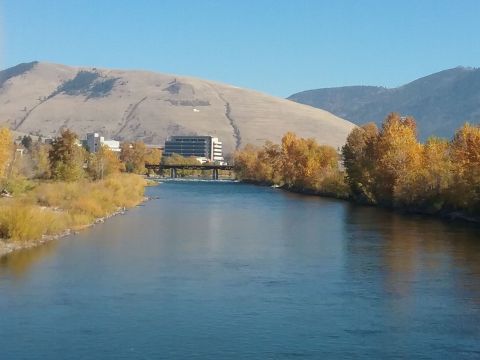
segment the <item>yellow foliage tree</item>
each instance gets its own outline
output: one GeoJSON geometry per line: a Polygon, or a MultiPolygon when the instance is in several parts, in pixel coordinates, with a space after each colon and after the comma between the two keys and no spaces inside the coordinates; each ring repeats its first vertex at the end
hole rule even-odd
{"type": "Polygon", "coordinates": [[[162,154],[160,150],[158,149],[146,149],[144,160],[145,160],[145,164],[149,164],[156,165],[160,163],[162,158],[162,154]]]}
{"type": "Polygon", "coordinates": [[[411,181],[410,177],[415,176],[415,172],[420,168],[421,163],[422,145],[418,142],[416,132],[416,125],[414,119],[410,117],[405,118],[396,113],[390,113],[386,119],[379,134],[375,147],[375,156],[377,159],[377,165],[375,171],[375,195],[378,201],[386,205],[392,205],[397,201],[401,203],[403,200],[402,196],[411,181]]]}
{"type": "Polygon", "coordinates": [[[255,171],[257,166],[259,149],[251,144],[247,144],[243,150],[236,151],[234,155],[234,160],[236,171],[238,177],[244,180],[252,180],[257,181],[257,175],[255,171]]]}
{"type": "Polygon", "coordinates": [[[9,165],[12,157],[13,144],[12,135],[9,129],[5,128],[1,128],[0,131],[0,177],[5,177],[9,165]]]}
{"type": "Polygon", "coordinates": [[[294,133],[288,132],[282,139],[281,151],[282,155],[281,173],[285,184],[289,187],[301,189],[310,189],[316,191],[321,191],[323,181],[334,173],[338,171],[338,164],[339,158],[335,149],[329,146],[320,145],[313,139],[308,139],[298,138],[294,133]]]}
{"type": "Polygon", "coordinates": [[[454,166],[455,176],[454,182],[456,190],[452,197],[452,202],[455,207],[475,212],[480,211],[480,127],[466,124],[462,128],[457,131],[451,143],[451,155],[454,166]]]}
{"type": "Polygon", "coordinates": [[[338,167],[338,155],[333,148],[317,144],[314,140],[301,138],[291,132],[285,133],[280,146],[268,143],[262,148],[248,146],[234,155],[239,178],[257,182],[279,184],[291,189],[345,197],[351,194],[355,200],[388,206],[401,207],[429,213],[457,210],[463,213],[480,214],[480,127],[467,124],[457,131],[452,141],[432,137],[423,145],[417,139],[415,119],[408,117],[403,117],[393,112],[387,116],[379,132],[375,124],[368,124],[352,130],[342,151],[346,175],[338,167]]]}
{"type": "Polygon", "coordinates": [[[275,184],[302,191],[327,193],[345,197],[348,190],[345,185],[344,179],[339,170],[339,157],[335,149],[329,146],[320,145],[313,139],[305,139],[297,137],[294,133],[290,132],[284,135],[281,146],[267,141],[261,149],[248,144],[242,151],[238,151],[235,155],[236,174],[242,179],[253,181],[258,183],[275,184]]]}
{"type": "Polygon", "coordinates": [[[91,178],[94,180],[102,179],[112,174],[118,173],[125,169],[124,164],[120,160],[118,155],[107,147],[108,146],[103,145],[97,153],[93,153],[89,154],[87,166],[87,170],[91,178]]]}
{"type": "Polygon", "coordinates": [[[121,144],[121,153],[120,158],[125,164],[125,168],[127,172],[131,172],[139,174],[145,174],[146,170],[145,165],[145,158],[147,151],[145,144],[141,141],[135,141],[137,142],[130,143],[126,142],[121,144]]]}
{"type": "Polygon", "coordinates": [[[282,162],[281,157],[281,147],[277,144],[267,141],[263,147],[257,151],[257,162],[254,170],[256,174],[257,180],[269,184],[276,184],[283,185],[283,181],[281,171],[281,166],[282,162]]]}
{"type": "Polygon", "coordinates": [[[453,164],[450,157],[450,149],[448,140],[432,137],[422,146],[421,160],[417,167],[411,168],[403,179],[402,186],[397,188],[397,204],[405,206],[413,207],[432,213],[439,211],[446,206],[450,189],[452,185],[453,177],[453,164]]]}

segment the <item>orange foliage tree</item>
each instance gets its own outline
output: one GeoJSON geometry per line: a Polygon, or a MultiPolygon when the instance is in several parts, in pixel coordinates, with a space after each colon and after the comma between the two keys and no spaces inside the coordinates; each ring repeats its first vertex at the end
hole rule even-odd
{"type": "Polygon", "coordinates": [[[236,174],[242,179],[267,184],[276,184],[300,191],[308,191],[326,193],[334,193],[344,198],[346,190],[345,184],[339,170],[339,156],[334,148],[317,144],[314,139],[306,139],[297,137],[294,133],[290,132],[283,136],[281,145],[266,142],[261,149],[248,144],[242,151],[238,151],[235,155],[236,174]]]}
{"type": "Polygon", "coordinates": [[[423,144],[418,141],[415,120],[410,117],[402,117],[398,114],[392,113],[387,116],[380,130],[372,123],[353,129],[349,135],[342,150],[343,163],[345,171],[340,168],[338,155],[332,147],[317,144],[313,139],[300,138],[291,132],[285,134],[280,145],[267,143],[261,148],[249,146],[235,154],[236,173],[241,179],[268,184],[277,184],[296,190],[326,194],[344,198],[349,196],[358,201],[431,213],[459,211],[463,213],[476,215],[480,214],[480,126],[467,124],[457,131],[452,141],[433,137],[429,139],[423,144]]]}

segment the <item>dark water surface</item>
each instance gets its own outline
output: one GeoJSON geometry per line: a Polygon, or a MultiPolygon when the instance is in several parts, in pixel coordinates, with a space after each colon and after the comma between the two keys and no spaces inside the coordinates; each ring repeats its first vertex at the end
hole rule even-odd
{"type": "Polygon", "coordinates": [[[345,202],[288,194],[278,190],[233,183],[209,183],[174,182],[147,189],[149,194],[160,198],[75,236],[3,258],[0,262],[0,359],[386,359],[480,359],[480,229],[474,226],[444,223],[433,219],[399,215],[377,209],[354,206],[345,202]]]}

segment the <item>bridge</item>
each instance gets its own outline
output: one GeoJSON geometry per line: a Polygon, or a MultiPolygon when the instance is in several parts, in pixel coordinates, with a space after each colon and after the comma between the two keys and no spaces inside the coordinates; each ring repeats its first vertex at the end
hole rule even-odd
{"type": "Polygon", "coordinates": [[[212,170],[212,180],[218,180],[219,176],[219,170],[225,170],[229,171],[234,170],[234,165],[226,165],[204,164],[146,164],[145,166],[147,169],[155,171],[157,173],[163,170],[169,170],[172,178],[177,178],[177,170],[212,170]]]}

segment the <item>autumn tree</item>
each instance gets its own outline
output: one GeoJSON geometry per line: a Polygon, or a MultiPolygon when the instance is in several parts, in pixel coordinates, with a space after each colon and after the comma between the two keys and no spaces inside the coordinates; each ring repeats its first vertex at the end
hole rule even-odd
{"type": "Polygon", "coordinates": [[[12,135],[9,129],[5,128],[1,128],[0,131],[0,178],[5,176],[12,157],[13,144],[12,135]]]}
{"type": "Polygon", "coordinates": [[[280,145],[273,143],[269,141],[266,141],[264,147],[258,150],[257,155],[257,161],[254,170],[253,170],[256,175],[258,181],[270,184],[276,184],[283,185],[283,178],[281,172],[282,161],[281,154],[281,149],[280,145]]]}
{"type": "Polygon", "coordinates": [[[256,175],[255,170],[258,159],[258,153],[259,149],[251,144],[247,144],[242,150],[237,150],[234,154],[234,158],[235,170],[237,175],[240,179],[247,180],[256,180],[256,175]]]}
{"type": "Polygon", "coordinates": [[[288,187],[298,186],[301,180],[300,167],[299,161],[302,155],[302,150],[300,147],[299,141],[296,135],[292,132],[288,132],[282,137],[281,144],[281,171],[283,180],[288,187]]]}
{"type": "Polygon", "coordinates": [[[354,128],[347,138],[346,143],[342,149],[343,162],[346,172],[346,179],[351,191],[353,197],[362,202],[373,203],[377,202],[374,196],[374,184],[375,180],[374,176],[376,164],[375,151],[375,147],[378,135],[378,131],[377,126],[373,123],[369,123],[357,128],[354,128]]]}
{"type": "Polygon", "coordinates": [[[448,141],[443,139],[433,137],[428,139],[426,143],[420,146],[419,162],[417,162],[405,172],[396,186],[395,193],[395,203],[397,206],[413,208],[432,213],[442,210],[447,204],[448,196],[452,183],[453,170],[448,141]]]}
{"type": "Polygon", "coordinates": [[[313,139],[306,139],[297,137],[294,133],[287,132],[282,139],[281,150],[282,159],[281,168],[281,173],[284,183],[289,187],[301,189],[308,189],[316,191],[323,191],[323,184],[325,180],[338,172],[338,167],[339,157],[335,149],[329,146],[324,145],[320,145],[313,139]]]}
{"type": "Polygon", "coordinates": [[[51,177],[51,168],[50,164],[49,155],[51,149],[51,145],[47,144],[43,144],[40,140],[33,144],[31,148],[30,155],[32,162],[33,177],[37,178],[46,179],[51,177]]]}
{"type": "Polygon", "coordinates": [[[80,145],[76,134],[67,129],[66,130],[62,130],[60,136],[54,139],[49,154],[49,158],[52,177],[57,180],[68,181],[76,181],[84,176],[84,171],[83,167],[85,160],[85,150],[80,145]]]}
{"type": "Polygon", "coordinates": [[[430,213],[457,210],[475,215],[480,214],[480,127],[467,124],[457,131],[452,141],[432,137],[422,144],[417,141],[416,124],[413,118],[392,113],[387,116],[380,130],[372,123],[353,129],[342,149],[343,164],[345,168],[345,177],[338,165],[338,156],[332,147],[317,144],[313,139],[300,138],[290,131],[284,135],[280,146],[267,142],[263,148],[248,146],[235,154],[236,171],[240,178],[257,182],[279,184],[292,189],[344,197],[350,193],[355,200],[375,204],[412,209],[430,213]]]}
{"type": "Polygon", "coordinates": [[[260,148],[248,144],[243,150],[235,152],[235,160],[236,172],[239,178],[265,184],[275,184],[298,190],[335,194],[341,197],[346,197],[348,192],[343,176],[339,169],[339,156],[333,147],[318,144],[314,139],[306,139],[298,137],[293,132],[288,132],[283,136],[281,145],[275,144],[268,141],[260,148]]]}
{"type": "Polygon", "coordinates": [[[145,154],[144,160],[146,165],[147,164],[156,165],[160,163],[162,158],[162,153],[160,149],[154,148],[147,148],[145,154]]]}
{"type": "Polygon", "coordinates": [[[375,184],[374,193],[377,201],[385,205],[394,205],[397,200],[400,204],[403,200],[402,196],[411,180],[408,178],[413,175],[416,170],[420,168],[422,148],[417,139],[415,119],[408,117],[402,117],[396,113],[390,113],[385,120],[373,150],[373,156],[377,159],[374,177],[375,177],[375,184]]]}
{"type": "Polygon", "coordinates": [[[137,141],[132,143],[127,142],[121,143],[121,153],[120,158],[123,163],[124,161],[126,171],[135,173],[140,174],[145,174],[146,170],[145,165],[145,158],[147,151],[145,144],[141,141],[137,141]]]}
{"type": "Polygon", "coordinates": [[[100,149],[95,153],[89,154],[87,161],[87,171],[90,177],[94,180],[102,179],[107,176],[118,173],[124,169],[124,164],[120,160],[119,156],[115,152],[111,150],[106,146],[102,145],[100,149]]]}
{"type": "Polygon", "coordinates": [[[455,192],[451,195],[453,205],[458,208],[465,209],[469,211],[476,212],[480,212],[480,127],[468,124],[466,124],[457,131],[450,145],[451,151],[451,155],[455,173],[454,182],[455,192]]]}
{"type": "Polygon", "coordinates": [[[283,180],[281,174],[281,165],[282,161],[281,154],[281,150],[280,145],[267,141],[262,148],[254,146],[250,144],[246,145],[244,149],[236,151],[234,155],[234,161],[236,169],[236,173],[239,178],[265,184],[283,184],[283,180]]]}

